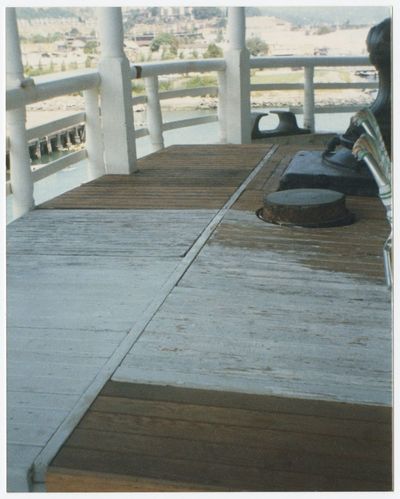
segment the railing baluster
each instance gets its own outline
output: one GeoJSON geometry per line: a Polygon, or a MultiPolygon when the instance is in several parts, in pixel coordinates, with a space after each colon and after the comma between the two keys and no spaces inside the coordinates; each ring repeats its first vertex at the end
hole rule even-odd
{"type": "Polygon", "coordinates": [[[314,115],[315,107],[314,84],[314,66],[309,65],[304,67],[304,79],[305,77],[304,86],[304,122],[303,127],[309,129],[313,134],[315,131],[315,113],[314,115]]]}
{"type": "Polygon", "coordinates": [[[154,76],[144,78],[147,96],[147,125],[153,152],[164,148],[163,129],[162,115],[158,89],[159,91],[158,78],[155,76],[154,76]]]}
{"type": "Polygon", "coordinates": [[[227,122],[226,118],[227,114],[226,93],[227,95],[226,82],[225,71],[218,71],[218,110],[219,132],[220,143],[227,143],[227,122]]]}
{"type": "Polygon", "coordinates": [[[89,164],[89,175],[90,179],[94,179],[104,174],[105,174],[104,153],[104,148],[102,136],[99,109],[99,103],[98,99],[99,95],[98,88],[83,91],[85,102],[86,124],[85,122],[86,146],[89,164]]]}
{"type": "Polygon", "coordinates": [[[130,65],[123,48],[123,28],[121,7],[98,7],[99,32],[101,52],[99,64],[99,71],[101,78],[100,90],[102,114],[102,123],[106,169],[107,173],[120,174],[129,174],[137,170],[136,155],[135,134],[133,117],[131,76],[130,65]]]}
{"type": "Polygon", "coordinates": [[[228,26],[229,48],[225,53],[226,71],[225,69],[226,81],[226,122],[227,140],[231,143],[243,144],[251,142],[250,110],[250,58],[249,53],[245,45],[244,29],[245,23],[245,12],[244,7],[228,7],[228,26]]]}
{"type": "MultiPolygon", "coordinates": [[[[33,181],[31,171],[30,160],[26,130],[26,110],[24,105],[19,108],[7,111],[7,126],[9,137],[10,173],[11,189],[13,193],[13,211],[15,217],[20,217],[34,207],[33,188],[33,181]]],[[[6,59],[7,89],[20,88],[24,80],[23,69],[15,8],[9,7],[6,10],[6,59]]]]}

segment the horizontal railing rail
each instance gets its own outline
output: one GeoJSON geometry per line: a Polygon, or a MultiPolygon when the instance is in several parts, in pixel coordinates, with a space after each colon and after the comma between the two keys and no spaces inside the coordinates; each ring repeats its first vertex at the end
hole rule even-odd
{"type": "Polygon", "coordinates": [[[28,78],[22,81],[20,87],[15,89],[7,90],[6,107],[7,111],[38,102],[94,88],[100,84],[100,76],[98,72],[94,70],[83,70],[65,73],[60,73],[32,78],[28,78]]]}
{"type": "Polygon", "coordinates": [[[171,90],[160,92],[159,96],[161,100],[183,97],[189,97],[206,96],[204,95],[213,96],[218,96],[218,86],[202,86],[204,87],[199,87],[184,89],[171,90]]]}
{"type": "Polygon", "coordinates": [[[193,118],[189,118],[182,120],[177,121],[167,122],[163,124],[163,130],[166,131],[181,128],[204,124],[208,123],[217,122],[219,118],[215,115],[211,115],[207,116],[202,116],[193,118]]]}
{"type": "Polygon", "coordinates": [[[69,116],[48,122],[44,124],[27,129],[27,140],[39,139],[45,136],[53,134],[61,130],[67,129],[85,122],[86,116],[84,112],[80,112],[69,116]]]}
{"type": "Polygon", "coordinates": [[[172,74],[178,74],[196,72],[194,73],[202,72],[225,71],[226,67],[225,59],[220,58],[216,58],[212,59],[192,60],[176,61],[154,62],[144,63],[140,65],[131,64],[131,78],[133,79],[172,74]]]}
{"type": "MultiPolygon", "coordinates": [[[[350,83],[340,82],[332,83],[314,82],[314,89],[318,90],[337,89],[376,89],[378,86],[376,82],[348,82],[350,83]]],[[[267,90],[271,91],[280,90],[304,90],[304,83],[265,83],[263,84],[251,84],[251,91],[263,91],[267,90]]]]}
{"type": "Polygon", "coordinates": [[[81,150],[70,153],[62,157],[52,161],[38,169],[32,171],[33,181],[36,182],[45,178],[63,169],[87,158],[87,152],[85,149],[81,149],[81,150]]]}
{"type": "Polygon", "coordinates": [[[250,68],[273,68],[296,67],[337,67],[360,66],[372,66],[368,56],[272,56],[270,57],[252,57],[250,60],[250,68]]]}

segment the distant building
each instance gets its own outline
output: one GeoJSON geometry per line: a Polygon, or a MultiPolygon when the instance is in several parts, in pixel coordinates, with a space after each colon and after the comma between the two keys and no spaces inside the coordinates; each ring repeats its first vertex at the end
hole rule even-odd
{"type": "Polygon", "coordinates": [[[133,39],[139,47],[140,46],[150,46],[155,36],[152,32],[151,34],[143,34],[134,36],[133,39]]]}
{"type": "Polygon", "coordinates": [[[84,48],[86,44],[83,40],[79,39],[76,39],[71,42],[70,47],[73,49],[82,49],[84,48]]]}
{"type": "Polygon", "coordinates": [[[324,47],[322,48],[315,48],[314,51],[314,56],[326,56],[328,53],[328,48],[324,47]]]}
{"type": "Polygon", "coordinates": [[[183,17],[192,16],[193,7],[183,6],[179,6],[181,7],[161,7],[160,9],[160,13],[161,17],[183,17]]]}

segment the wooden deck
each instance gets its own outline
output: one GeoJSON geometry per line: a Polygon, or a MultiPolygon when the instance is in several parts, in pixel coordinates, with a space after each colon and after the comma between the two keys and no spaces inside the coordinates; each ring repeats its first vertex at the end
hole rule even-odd
{"type": "Polygon", "coordinates": [[[225,392],[129,383],[109,382],[86,414],[51,465],[47,483],[49,491],[293,491],[335,490],[339,491],[384,490],[390,486],[391,474],[391,416],[388,408],[225,392]]]}
{"type": "Polygon", "coordinates": [[[356,223],[346,227],[326,229],[283,228],[262,222],[254,214],[266,192],[276,190],[278,178],[300,146],[263,144],[248,146],[175,146],[139,160],[139,171],[131,176],[105,176],[52,200],[8,227],[8,347],[9,489],[22,491],[30,468],[35,482],[47,479],[48,490],[391,490],[391,331],[390,294],[384,286],[382,244],[389,230],[379,200],[370,198],[348,198],[348,207],[356,214],[356,223]],[[48,461],[56,456],[45,478],[48,461]]]}

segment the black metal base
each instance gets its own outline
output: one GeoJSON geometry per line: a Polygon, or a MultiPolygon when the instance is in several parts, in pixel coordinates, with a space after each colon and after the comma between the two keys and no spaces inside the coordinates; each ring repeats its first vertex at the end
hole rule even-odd
{"type": "Polygon", "coordinates": [[[270,130],[259,130],[259,123],[261,118],[268,115],[268,113],[252,113],[251,117],[253,122],[251,136],[252,139],[271,138],[281,136],[292,135],[311,134],[310,130],[301,128],[298,127],[296,117],[293,112],[274,110],[269,112],[278,116],[279,120],[278,126],[274,129],[270,130]]]}
{"type": "Polygon", "coordinates": [[[302,188],[317,188],[334,190],[348,195],[365,196],[378,196],[378,188],[367,166],[357,163],[354,168],[346,166],[340,166],[340,161],[343,161],[344,157],[351,153],[350,151],[342,150],[329,157],[329,164],[323,157],[322,152],[318,151],[300,151],[294,157],[280,180],[279,190],[295,189],[302,188]],[[340,154],[335,158],[335,154],[340,154]]]}

